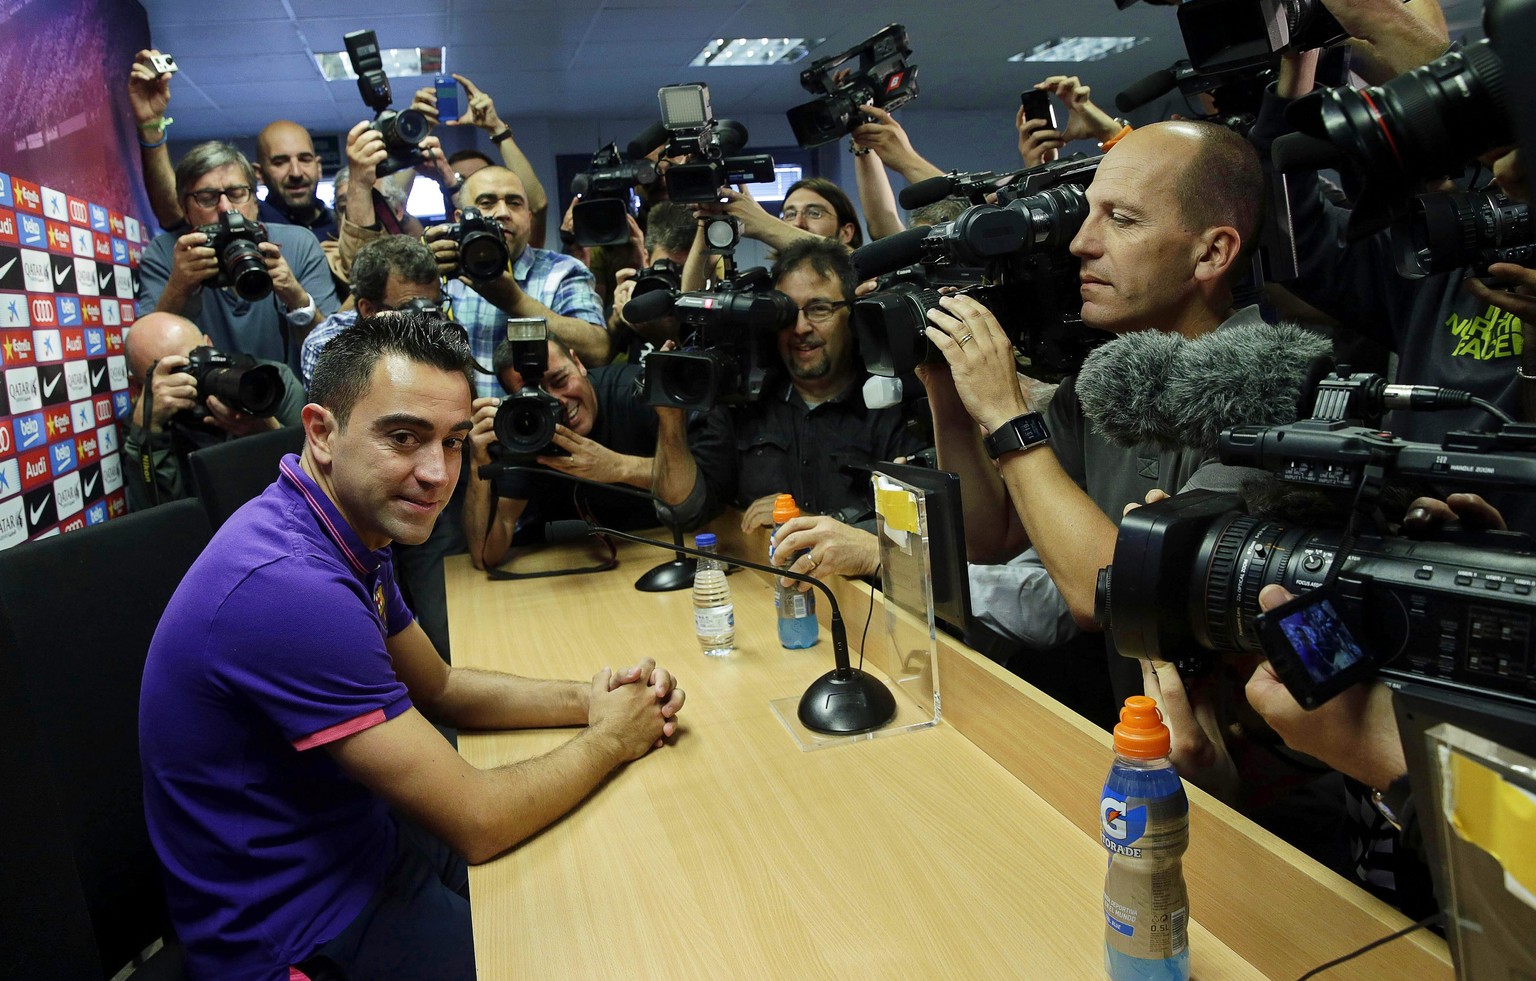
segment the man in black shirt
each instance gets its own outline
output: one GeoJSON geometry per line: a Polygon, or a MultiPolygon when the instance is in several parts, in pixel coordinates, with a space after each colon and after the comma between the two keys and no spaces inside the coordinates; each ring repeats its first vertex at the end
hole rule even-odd
{"type": "MultiPolygon", "coordinates": [[[[537,463],[549,469],[591,480],[649,491],[657,429],[656,413],[639,398],[640,365],[601,366],[590,370],[558,339],[550,336],[547,369],[541,387],[563,404],[564,424],[558,426],[552,442],[568,455],[538,456],[537,463]]],[[[542,541],[550,521],[578,518],[575,500],[579,494],[601,521],[622,528],[643,528],[659,524],[651,501],[621,493],[607,493],[551,475],[546,478],[520,472],[498,474],[489,480],[480,478],[479,468],[495,460],[491,448],[497,441],[493,424],[502,399],[481,397],[473,402],[472,469],[464,504],[463,521],[469,552],[477,568],[496,567],[504,558],[509,545],[542,541]]],[[[514,369],[510,345],[505,342],[497,348],[493,367],[507,392],[519,392],[524,382],[514,369]]]]}
{"type": "Polygon", "coordinates": [[[778,350],[788,376],[770,385],[756,402],[713,411],[687,424],[680,410],[661,410],[655,490],[684,526],[696,526],[728,503],[743,510],[743,529],[771,526],[773,502],[779,493],[791,493],[804,513],[830,516],[843,524],[873,523],[868,467],[919,452],[925,444],[906,430],[901,407],[873,409],[865,404],[861,387],[867,376],[860,361],[850,315],[855,280],[847,250],[839,242],[815,237],[796,242],[782,250],[773,269],[774,285],[801,309],[795,324],[778,332],[778,350]]]}

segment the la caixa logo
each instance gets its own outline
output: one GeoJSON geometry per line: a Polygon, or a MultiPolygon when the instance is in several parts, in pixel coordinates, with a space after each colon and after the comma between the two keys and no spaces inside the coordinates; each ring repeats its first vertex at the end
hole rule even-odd
{"type": "Polygon", "coordinates": [[[101,425],[97,430],[95,435],[98,457],[103,459],[118,452],[118,432],[115,424],[110,424],[101,425]]]}
{"type": "Polygon", "coordinates": [[[0,499],[9,498],[21,492],[20,472],[19,463],[15,458],[0,462],[0,499]]]}

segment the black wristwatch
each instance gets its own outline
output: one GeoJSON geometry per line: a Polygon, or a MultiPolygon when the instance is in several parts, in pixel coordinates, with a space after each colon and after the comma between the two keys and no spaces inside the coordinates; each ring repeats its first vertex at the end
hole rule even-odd
{"type": "Polygon", "coordinates": [[[995,460],[1006,454],[1021,450],[1031,449],[1049,442],[1050,436],[1040,412],[1027,412],[1004,423],[997,430],[984,438],[984,445],[991,458],[995,460]]]}

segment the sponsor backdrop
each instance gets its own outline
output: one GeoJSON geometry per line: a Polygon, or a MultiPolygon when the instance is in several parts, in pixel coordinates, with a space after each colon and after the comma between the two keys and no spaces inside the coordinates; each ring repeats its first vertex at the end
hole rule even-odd
{"type": "Polygon", "coordinates": [[[148,24],[139,3],[110,0],[12,0],[0,3],[0,75],[10,92],[24,95],[0,121],[0,358],[5,382],[0,392],[0,548],[102,522],[126,512],[119,425],[130,409],[123,338],[135,318],[139,258],[152,230],[139,219],[150,214],[143,196],[138,150],[123,89],[136,50],[148,46],[148,24]]]}

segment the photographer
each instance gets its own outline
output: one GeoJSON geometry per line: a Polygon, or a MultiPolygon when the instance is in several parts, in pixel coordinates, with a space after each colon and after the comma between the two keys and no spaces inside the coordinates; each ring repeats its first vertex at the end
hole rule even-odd
{"type": "MultiPolygon", "coordinates": [[[[649,490],[657,431],[656,413],[638,396],[639,363],[588,368],[557,339],[549,337],[547,369],[539,388],[559,401],[563,417],[551,441],[564,455],[538,455],[537,465],[590,480],[649,490]]],[[[471,473],[462,520],[469,553],[476,569],[500,566],[510,545],[545,541],[545,531],[550,522],[581,517],[574,503],[577,494],[588,501],[603,523],[620,529],[653,527],[658,521],[651,500],[587,489],[555,477],[543,478],[523,473],[504,473],[486,480],[478,470],[498,459],[496,420],[503,398],[475,398],[471,435],[471,473]]],[[[517,374],[513,343],[504,341],[497,349],[493,368],[509,393],[521,392],[525,380],[517,374]]]]}
{"type": "MultiPolygon", "coordinates": [[[[453,197],[451,189],[458,177],[443,155],[439,138],[429,135],[417,144],[423,162],[380,178],[379,167],[392,157],[390,148],[382,133],[369,121],[363,120],[350,129],[346,141],[347,165],[342,168],[348,176],[344,196],[338,180],[338,211],[340,215],[338,261],[342,268],[350,268],[361,248],[369,242],[390,234],[421,235],[422,225],[405,210],[410,184],[418,173],[426,173],[445,188],[445,200],[451,203],[453,197]]],[[[410,107],[425,114],[425,103],[417,102],[410,107]]]]}
{"type": "MultiPolygon", "coordinates": [[[[999,562],[1033,544],[1082,628],[1092,629],[1097,571],[1112,561],[1120,509],[1155,487],[1220,486],[1233,476],[1207,466],[1215,462],[1211,454],[1150,444],[1117,446],[1089,426],[1073,375],[1065,378],[1041,418],[1018,381],[1012,345],[991,312],[967,296],[951,296],[929,314],[928,335],[946,361],[919,369],[929,394],[941,467],[962,474],[970,561],[999,562]]],[[[1080,258],[1084,325],[1116,334],[1154,330],[1195,340],[1229,325],[1261,323],[1256,307],[1234,310],[1231,287],[1256,236],[1262,205],[1262,168],[1252,148],[1230,130],[1201,122],[1158,123],[1129,133],[1106,154],[1087,190],[1089,214],[1069,247],[1080,258]]],[[[1137,691],[1136,667],[1114,653],[1108,658],[1117,700],[1137,691]]]]}
{"type": "MultiPolygon", "coordinates": [[[[809,237],[780,251],[773,270],[774,285],[801,309],[795,324],[777,332],[778,353],[788,376],[769,383],[759,400],[742,405],[719,407],[688,424],[681,409],[658,409],[660,424],[653,489],[683,526],[697,526],[728,504],[742,509],[742,529],[771,526],[773,502],[779,493],[791,493],[806,514],[820,514],[847,525],[872,520],[868,465],[917,454],[925,446],[904,427],[901,406],[873,409],[866,405],[861,387],[865,379],[849,317],[855,282],[849,253],[840,243],[820,237],[809,237]]],[[[864,553],[856,543],[844,543],[843,554],[864,553]]]]}
{"type": "Polygon", "coordinates": [[[273,416],[257,417],[226,404],[213,395],[200,402],[196,377],[186,371],[189,352],[212,343],[193,323],[177,315],[155,312],[142,316],[128,333],[126,351],[132,405],[123,445],[125,487],[130,511],[191,496],[191,478],[187,468],[187,456],[194,450],[247,435],[300,424],[301,411],[306,401],[304,389],[285,364],[270,361],[258,362],[276,367],[283,386],[282,398],[273,416]],[[141,460],[146,450],[150,453],[154,485],[147,484],[141,460]],[[146,402],[151,414],[145,417],[146,402]]]}
{"type": "MultiPolygon", "coordinates": [[[[545,318],[550,333],[581,357],[584,364],[605,364],[609,357],[609,339],[590,271],[575,259],[528,245],[532,216],[521,179],[508,168],[492,166],[479,170],[467,179],[459,197],[462,207],[454,212],[455,223],[463,217],[463,208],[473,207],[500,226],[509,253],[509,266],[495,279],[477,280],[461,275],[459,246],[449,225],[435,226],[426,230],[425,240],[435,257],[442,275],[449,279],[445,291],[453,303],[455,316],[468,332],[477,362],[490,363],[497,345],[504,339],[507,317],[545,318]]],[[[499,387],[494,377],[478,376],[476,393],[481,397],[496,397],[499,387]]]]}
{"type": "Polygon", "coordinates": [[[255,226],[254,234],[265,239],[254,245],[269,283],[270,296],[249,300],[226,288],[209,288],[228,271],[204,228],[219,225],[225,213],[234,212],[249,228],[258,221],[254,170],[242,153],[228,143],[206,142],[193,147],[180,161],[175,172],[176,193],[193,231],[161,233],[145,248],[140,267],[141,284],[137,299],[143,309],[187,316],[212,338],[214,346],[228,353],[244,353],[297,367],[301,342],[310,329],[338,306],[326,258],[312,233],[292,225],[255,226]]]}
{"type": "MultiPolygon", "coordinates": [[[[797,241],[825,238],[840,242],[851,249],[863,245],[863,234],[859,226],[858,217],[848,196],[832,182],[823,178],[805,178],[791,186],[784,200],[779,218],[770,215],[744,187],[737,189],[722,187],[719,192],[723,202],[699,204],[695,208],[695,215],[700,218],[716,215],[730,215],[740,220],[742,236],[760,241],[777,253],[797,241]]],[[[702,224],[694,245],[695,254],[702,255],[704,244],[702,224]]],[[[687,288],[691,279],[685,277],[684,283],[687,288]]]]}
{"type": "Polygon", "coordinates": [[[1016,112],[1015,126],[1017,130],[1020,154],[1026,168],[1055,161],[1066,144],[1079,140],[1092,140],[1100,144],[1108,143],[1128,129],[1128,125],[1108,115],[1090,100],[1091,89],[1075,76],[1052,76],[1032,86],[1036,90],[1053,94],[1068,107],[1068,123],[1061,131],[1050,129],[1048,119],[1026,119],[1022,104],[1016,112]]]}
{"type": "Polygon", "coordinates": [[[406,236],[389,236],[370,242],[359,252],[350,272],[355,308],[334,313],[311,332],[304,342],[301,357],[302,373],[307,386],[324,346],[359,319],[402,308],[414,301],[428,301],[434,305],[439,305],[441,288],[437,265],[431,252],[421,242],[406,236]]]}
{"type": "Polygon", "coordinates": [[[698,225],[689,205],[662,200],[651,207],[644,236],[646,271],[628,267],[617,270],[613,306],[609,319],[609,330],[615,354],[625,353],[630,363],[641,363],[649,351],[658,348],[667,341],[680,341],[677,321],[670,314],[657,320],[634,324],[625,319],[624,311],[636,288],[638,278],[648,270],[654,273],[662,270],[676,280],[670,287],[677,289],[681,281],[681,272],[688,260],[698,225]]]}
{"type": "MultiPolygon", "coordinates": [[[[1536,350],[1523,344],[1521,294],[1491,289],[1473,279],[1470,267],[1411,280],[1398,276],[1391,234],[1386,230],[1352,242],[1344,234],[1351,212],[1326,201],[1315,173],[1289,173],[1287,188],[1295,233],[1299,278],[1284,284],[1295,295],[1397,353],[1397,376],[1414,383],[1461,389],[1488,400],[1519,418],[1533,419],[1522,406],[1522,395],[1536,397],[1536,360],[1536,350]]],[[[1381,71],[1396,74],[1433,60],[1444,52],[1448,41],[1432,16],[1416,16],[1412,8],[1391,0],[1333,0],[1327,5],[1348,32],[1368,42],[1381,71]]],[[[1262,151],[1292,127],[1284,116],[1288,104],[1312,90],[1317,51],[1285,56],[1277,85],[1268,93],[1252,138],[1262,151]]],[[[1394,412],[1383,421],[1386,428],[1408,441],[1438,442],[1452,429],[1487,429],[1493,420],[1479,409],[1434,412],[1394,412]]],[[[1514,527],[1529,529],[1536,518],[1528,499],[1500,494],[1496,501],[1514,527]]],[[[1531,273],[1516,266],[1501,266],[1497,276],[1529,284],[1531,273]]],[[[1490,164],[1505,151],[1498,149],[1484,158],[1490,164]]]]}
{"type": "Polygon", "coordinates": [[[864,115],[870,120],[855,128],[851,134],[850,151],[855,155],[855,172],[861,206],[872,241],[900,232],[904,227],[885,167],[895,170],[911,184],[943,173],[915,152],[904,129],[888,111],[871,105],[863,108],[864,115]]]}

